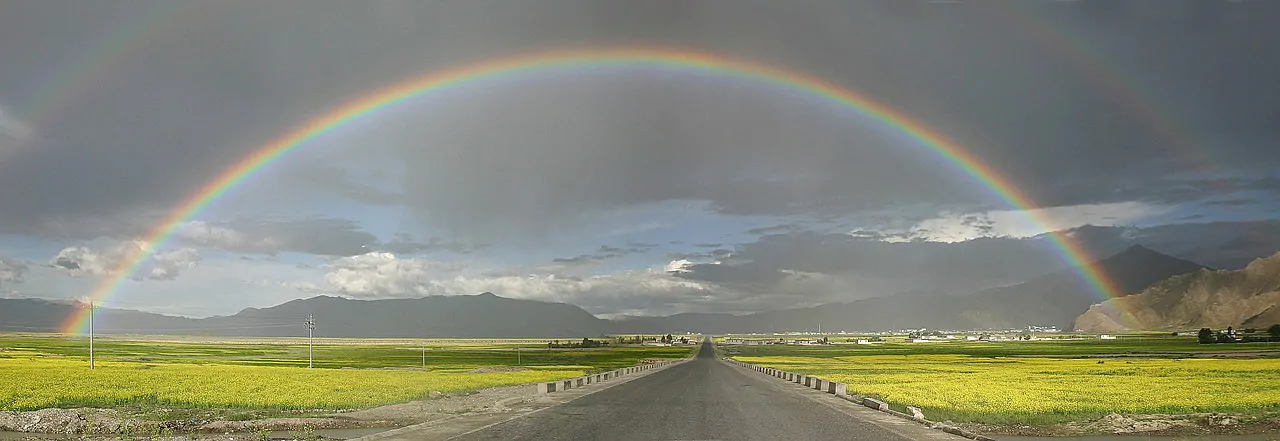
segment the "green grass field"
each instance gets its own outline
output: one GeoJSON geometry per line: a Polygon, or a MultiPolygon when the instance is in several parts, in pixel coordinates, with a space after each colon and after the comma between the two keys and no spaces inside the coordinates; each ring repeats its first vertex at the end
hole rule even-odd
{"type": "Polygon", "coordinates": [[[1280,344],[1197,345],[1193,337],[1147,336],[1104,340],[1005,342],[887,343],[871,345],[791,346],[729,346],[724,348],[734,359],[847,383],[850,393],[880,396],[900,410],[909,405],[921,408],[933,419],[994,424],[1020,424],[1041,425],[1089,419],[1113,412],[1139,414],[1181,414],[1203,412],[1280,412],[1280,353],[1280,344]]]}
{"type": "Polygon", "coordinates": [[[453,392],[552,380],[637,364],[644,358],[686,358],[693,349],[688,347],[624,347],[593,349],[547,349],[544,341],[462,344],[458,341],[362,340],[359,345],[331,339],[315,347],[315,369],[308,369],[306,340],[270,340],[225,342],[148,339],[99,338],[95,342],[96,370],[88,370],[86,339],[51,335],[0,335],[0,410],[29,410],[51,407],[105,407],[159,405],[188,408],[315,409],[347,409],[409,401],[427,396],[432,391],[453,392]],[[524,369],[517,372],[486,372],[484,368],[517,366],[517,358],[524,369]]]}

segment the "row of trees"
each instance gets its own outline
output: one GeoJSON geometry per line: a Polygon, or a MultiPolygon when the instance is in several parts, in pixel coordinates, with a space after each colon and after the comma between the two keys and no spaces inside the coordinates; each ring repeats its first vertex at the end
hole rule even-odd
{"type": "Polygon", "coordinates": [[[562,342],[557,340],[548,343],[548,348],[597,348],[606,346],[610,343],[606,341],[594,340],[587,338],[583,338],[581,342],[571,341],[562,342]]]}
{"type": "Polygon", "coordinates": [[[1266,329],[1265,335],[1255,328],[1249,328],[1239,331],[1230,326],[1225,330],[1216,332],[1209,328],[1203,328],[1198,331],[1198,343],[1203,344],[1226,343],[1251,342],[1271,342],[1280,341],[1280,324],[1275,324],[1266,329]]]}
{"type": "Polygon", "coordinates": [[[613,338],[617,344],[640,344],[646,341],[659,341],[663,343],[673,344],[677,341],[683,344],[688,344],[690,340],[686,337],[681,337],[677,338],[670,334],[666,334],[658,337],[636,335],[628,337],[622,336],[613,338]]]}

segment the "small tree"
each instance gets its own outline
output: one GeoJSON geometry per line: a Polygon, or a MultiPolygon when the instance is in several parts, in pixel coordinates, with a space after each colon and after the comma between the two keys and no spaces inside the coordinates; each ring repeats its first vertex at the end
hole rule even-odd
{"type": "Polygon", "coordinates": [[[1201,344],[1210,344],[1216,342],[1215,333],[1209,328],[1201,328],[1198,333],[1198,342],[1201,344]]]}
{"type": "Polygon", "coordinates": [[[1280,324],[1275,324],[1270,326],[1267,331],[1271,338],[1275,340],[1280,340],[1280,324]]]}

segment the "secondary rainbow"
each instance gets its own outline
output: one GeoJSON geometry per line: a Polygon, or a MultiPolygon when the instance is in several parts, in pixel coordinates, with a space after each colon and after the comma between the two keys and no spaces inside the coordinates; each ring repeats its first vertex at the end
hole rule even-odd
{"type": "Polygon", "coordinates": [[[1196,135],[1189,131],[1155,99],[1148,93],[1144,93],[1144,82],[1134,80],[1113,62],[1106,59],[1099,50],[1088,44],[1083,37],[1068,33],[1062,27],[1035,16],[1029,7],[1012,3],[988,2],[974,2],[975,6],[985,9],[1002,22],[1010,25],[1015,31],[1031,37],[1034,41],[1060,55],[1067,63],[1095,85],[1114,103],[1120,107],[1121,113],[1135,119],[1155,141],[1170,152],[1177,163],[1193,171],[1210,174],[1220,174],[1221,170],[1210,156],[1210,150],[1198,146],[1196,135]]]}
{"type": "MultiPolygon", "coordinates": [[[[268,143],[223,171],[185,200],[144,236],[144,244],[90,293],[89,300],[103,301],[116,294],[153,252],[170,238],[175,229],[269,164],[311,141],[351,122],[411,98],[486,79],[587,66],[658,66],[699,73],[708,73],[771,83],[837,103],[908,137],[942,157],[1014,208],[1023,210],[1047,231],[1055,231],[1053,224],[1032,210],[1038,206],[999,173],[953,141],[898,112],[852,90],[806,74],[746,60],[697,51],[662,47],[626,47],[541,52],[491,60],[435,72],[394,85],[336,107],[323,115],[301,125],[268,143]]],[[[1103,300],[1120,294],[1109,277],[1092,266],[1088,254],[1067,236],[1052,234],[1051,239],[1066,262],[1081,269],[1081,276],[1103,300]]],[[[63,327],[65,332],[82,332],[89,310],[81,309],[68,318],[63,327]]]]}
{"type": "Polygon", "coordinates": [[[114,28],[68,64],[49,78],[42,87],[36,89],[32,107],[23,116],[35,135],[49,130],[61,113],[71,108],[76,99],[98,90],[117,68],[141,57],[144,50],[158,40],[159,36],[170,34],[192,20],[207,16],[208,2],[198,2],[190,4],[183,2],[163,2],[133,17],[114,28]]]}

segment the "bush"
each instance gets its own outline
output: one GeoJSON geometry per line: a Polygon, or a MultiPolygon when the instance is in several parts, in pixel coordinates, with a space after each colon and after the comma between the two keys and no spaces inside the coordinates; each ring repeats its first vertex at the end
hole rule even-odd
{"type": "Polygon", "coordinates": [[[1209,344],[1217,342],[1214,332],[1208,328],[1201,328],[1198,333],[1198,342],[1201,344],[1209,344]]]}

